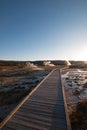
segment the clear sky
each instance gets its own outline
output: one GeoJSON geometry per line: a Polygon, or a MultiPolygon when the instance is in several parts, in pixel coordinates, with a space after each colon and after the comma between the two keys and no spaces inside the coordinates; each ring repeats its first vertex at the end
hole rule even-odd
{"type": "Polygon", "coordinates": [[[87,60],[87,0],[0,0],[0,60],[87,60]]]}

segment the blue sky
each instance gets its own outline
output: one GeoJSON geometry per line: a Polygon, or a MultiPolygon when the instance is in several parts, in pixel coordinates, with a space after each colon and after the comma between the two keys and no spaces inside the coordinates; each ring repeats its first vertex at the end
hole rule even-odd
{"type": "Polygon", "coordinates": [[[87,0],[0,0],[0,60],[87,60],[87,0]]]}

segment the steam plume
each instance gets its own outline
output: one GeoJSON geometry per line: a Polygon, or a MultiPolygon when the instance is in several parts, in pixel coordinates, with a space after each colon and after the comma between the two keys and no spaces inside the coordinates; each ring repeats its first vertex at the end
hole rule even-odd
{"type": "Polygon", "coordinates": [[[72,65],[71,64],[68,60],[66,61],[68,66],[72,65]]]}
{"type": "Polygon", "coordinates": [[[56,66],[50,62],[52,61],[44,61],[44,63],[42,63],[46,66],[53,67],[56,66]]]}
{"type": "Polygon", "coordinates": [[[32,63],[28,62],[26,64],[27,69],[28,68],[34,70],[43,70],[43,68],[39,67],[36,65],[32,63]]]}

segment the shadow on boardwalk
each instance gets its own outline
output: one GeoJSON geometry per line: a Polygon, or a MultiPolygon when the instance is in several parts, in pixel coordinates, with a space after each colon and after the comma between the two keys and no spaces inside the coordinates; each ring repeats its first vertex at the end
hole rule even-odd
{"type": "Polygon", "coordinates": [[[60,72],[59,73],[58,87],[57,91],[58,93],[56,101],[56,106],[55,104],[53,112],[52,123],[51,130],[67,130],[67,124],[65,111],[64,102],[63,96],[62,87],[61,81],[60,72]]]}

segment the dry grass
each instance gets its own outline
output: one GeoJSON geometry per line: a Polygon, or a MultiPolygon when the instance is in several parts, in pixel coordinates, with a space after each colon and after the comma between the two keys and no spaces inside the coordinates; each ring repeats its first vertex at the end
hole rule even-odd
{"type": "Polygon", "coordinates": [[[9,91],[4,92],[0,92],[0,106],[4,106],[8,105],[19,102],[22,98],[28,94],[31,90],[27,91],[25,89],[21,89],[17,88],[15,89],[13,89],[9,91]]]}
{"type": "Polygon", "coordinates": [[[21,78],[19,77],[1,77],[0,80],[0,85],[5,85],[15,82],[19,81],[21,78]]]}
{"type": "Polygon", "coordinates": [[[75,112],[72,112],[72,114],[70,116],[72,128],[72,130],[87,130],[87,100],[79,103],[78,104],[75,112]]]}

